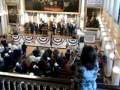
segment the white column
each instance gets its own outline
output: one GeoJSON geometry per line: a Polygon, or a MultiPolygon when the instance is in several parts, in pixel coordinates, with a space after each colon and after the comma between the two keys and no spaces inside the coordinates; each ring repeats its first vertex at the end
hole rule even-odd
{"type": "Polygon", "coordinates": [[[76,22],[78,27],[76,28],[80,28],[80,16],[76,16],[76,22]]]}
{"type": "Polygon", "coordinates": [[[16,88],[17,86],[15,80],[13,83],[14,86],[14,90],[18,90],[16,88]]]}
{"type": "Polygon", "coordinates": [[[112,71],[114,58],[114,51],[109,50],[105,50],[105,53],[107,57],[107,62],[105,70],[105,74],[108,78],[109,77],[112,75],[112,71]]]}
{"type": "Polygon", "coordinates": [[[112,85],[116,85],[119,86],[120,80],[120,60],[115,60],[113,69],[112,78],[112,85]]]}
{"type": "Polygon", "coordinates": [[[120,86],[119,85],[120,79],[120,75],[118,74],[113,73],[112,76],[112,85],[120,86]]]}
{"type": "Polygon", "coordinates": [[[82,0],[79,0],[79,10],[78,8],[79,15],[76,16],[77,25],[79,26],[78,28],[80,28],[80,17],[82,16],[80,16],[81,14],[82,5],[81,7],[82,3],[82,0]]]}
{"type": "Polygon", "coordinates": [[[86,0],[81,0],[81,9],[80,22],[80,28],[83,29],[84,29],[84,26],[85,22],[84,22],[86,14],[86,0]]]}
{"type": "Polygon", "coordinates": [[[7,34],[8,29],[8,25],[7,16],[8,15],[7,10],[7,6],[5,2],[5,0],[0,0],[0,9],[1,23],[1,27],[2,31],[1,29],[1,34],[7,34]]]}
{"type": "Polygon", "coordinates": [[[7,15],[2,15],[1,18],[2,31],[2,34],[7,34],[8,28],[7,19],[7,15]]]}
{"type": "Polygon", "coordinates": [[[19,16],[20,20],[20,24],[23,25],[24,25],[25,21],[24,22],[25,19],[24,18],[25,6],[24,0],[19,0],[20,5],[19,9],[20,8],[19,12],[20,10],[19,14],[21,15],[19,16]]]}
{"type": "Polygon", "coordinates": [[[110,77],[112,73],[113,62],[114,61],[108,58],[107,62],[106,71],[106,76],[109,77],[110,77]]]}

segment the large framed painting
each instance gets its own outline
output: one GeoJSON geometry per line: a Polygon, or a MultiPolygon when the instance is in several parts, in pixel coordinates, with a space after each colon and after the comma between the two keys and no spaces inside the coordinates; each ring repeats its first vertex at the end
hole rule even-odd
{"type": "Polygon", "coordinates": [[[28,10],[33,10],[36,11],[34,10],[40,11],[44,11],[59,12],[79,12],[79,0],[25,0],[25,9],[28,10]]]}
{"type": "Polygon", "coordinates": [[[100,13],[100,8],[87,8],[87,16],[86,20],[87,18],[86,23],[86,27],[89,28],[99,28],[99,22],[97,18],[98,15],[99,17],[100,13]]]}
{"type": "Polygon", "coordinates": [[[17,15],[17,6],[8,6],[8,13],[9,23],[17,23],[17,18],[18,20],[17,15]]]}

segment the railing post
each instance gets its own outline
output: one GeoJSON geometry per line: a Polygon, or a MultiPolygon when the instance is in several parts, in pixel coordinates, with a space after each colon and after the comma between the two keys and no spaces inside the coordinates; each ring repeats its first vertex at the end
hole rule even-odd
{"type": "Polygon", "coordinates": [[[10,90],[10,81],[7,81],[8,89],[9,90],[10,90]]]}
{"type": "Polygon", "coordinates": [[[65,90],[65,88],[62,89],[65,90]]]}
{"type": "Polygon", "coordinates": [[[60,90],[60,88],[56,88],[56,90],[60,90]]]}
{"type": "Polygon", "coordinates": [[[43,90],[46,90],[47,87],[45,86],[43,86],[43,90]]]}
{"type": "Polygon", "coordinates": [[[28,90],[28,84],[25,84],[25,90],[28,90]]]}
{"type": "Polygon", "coordinates": [[[31,85],[31,89],[34,90],[34,85],[31,85]]]}
{"type": "Polygon", "coordinates": [[[75,84],[75,83],[74,79],[69,80],[71,81],[70,88],[70,90],[75,90],[74,86],[75,84]]]}
{"type": "Polygon", "coordinates": [[[50,87],[50,90],[53,90],[53,87],[50,87]]]}
{"type": "Polygon", "coordinates": [[[18,89],[19,88],[21,90],[22,90],[22,83],[20,81],[18,89]]]}
{"type": "Polygon", "coordinates": [[[16,90],[16,82],[14,81],[13,83],[14,87],[13,85],[14,89],[15,90],[16,90]]]}
{"type": "Polygon", "coordinates": [[[37,85],[37,90],[40,90],[40,85],[37,85]]]}
{"type": "Polygon", "coordinates": [[[5,90],[5,87],[4,82],[6,81],[2,80],[2,90],[5,90]]]}

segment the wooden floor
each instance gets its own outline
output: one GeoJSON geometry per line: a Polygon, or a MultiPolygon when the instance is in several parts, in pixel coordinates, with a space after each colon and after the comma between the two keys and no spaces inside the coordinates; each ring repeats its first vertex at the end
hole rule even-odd
{"type": "MultiPolygon", "coordinates": [[[[27,51],[26,55],[29,56],[36,47],[30,46],[27,47],[27,51]]],[[[66,49],[58,49],[60,52],[64,54],[66,51],[66,49]]],[[[48,48],[44,47],[39,47],[40,50],[46,50],[48,48]]],[[[53,52],[53,50],[56,48],[51,48],[53,52]]]]}
{"type": "MultiPolygon", "coordinates": [[[[28,46],[27,49],[27,54],[25,55],[29,56],[36,47],[32,46],[28,46]]],[[[99,51],[100,49],[101,51],[100,42],[96,42],[95,44],[89,44],[94,47],[95,46],[97,46],[99,51]]],[[[67,49],[63,49],[59,48],[58,49],[60,52],[61,53],[65,54],[66,50],[67,49]]],[[[48,48],[44,47],[39,47],[40,50],[46,50],[48,48]]],[[[51,48],[53,52],[53,50],[56,48],[51,48]]]]}

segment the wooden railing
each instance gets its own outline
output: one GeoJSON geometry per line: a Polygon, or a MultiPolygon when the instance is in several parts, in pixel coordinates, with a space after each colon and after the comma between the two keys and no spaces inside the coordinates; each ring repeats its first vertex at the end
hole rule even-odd
{"type": "Polygon", "coordinates": [[[66,80],[54,78],[44,77],[32,76],[28,75],[14,74],[4,72],[0,72],[0,90],[74,90],[74,84],[72,80],[66,80]]]}
{"type": "MultiPolygon", "coordinates": [[[[81,84],[74,82],[73,78],[72,80],[62,79],[57,78],[45,77],[41,77],[35,76],[25,75],[12,73],[0,72],[0,90],[80,90],[80,89],[76,87],[77,85],[75,84],[79,84],[78,85],[79,88],[79,86],[81,84]]],[[[120,90],[120,87],[119,86],[115,86],[102,84],[98,84],[98,86],[97,90],[120,90]]]]}
{"type": "Polygon", "coordinates": [[[120,90],[120,86],[108,85],[102,84],[98,84],[98,89],[96,90],[120,90]]]}

